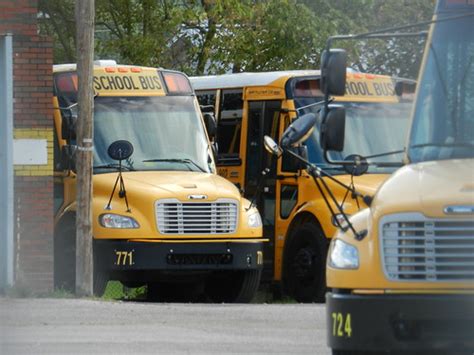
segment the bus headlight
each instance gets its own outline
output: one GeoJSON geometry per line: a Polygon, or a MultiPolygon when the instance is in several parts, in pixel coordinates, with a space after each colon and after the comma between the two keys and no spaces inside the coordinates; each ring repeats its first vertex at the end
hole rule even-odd
{"type": "Polygon", "coordinates": [[[258,228],[262,226],[262,221],[259,213],[257,212],[255,212],[248,215],[248,226],[254,228],[258,228]]]}
{"type": "Polygon", "coordinates": [[[357,248],[339,239],[337,239],[332,242],[330,247],[329,254],[328,263],[330,267],[341,269],[357,269],[359,266],[359,257],[357,248]]]}
{"type": "Polygon", "coordinates": [[[134,229],[140,227],[137,221],[131,217],[107,213],[109,214],[103,214],[99,216],[99,221],[102,226],[106,228],[134,229]]]}

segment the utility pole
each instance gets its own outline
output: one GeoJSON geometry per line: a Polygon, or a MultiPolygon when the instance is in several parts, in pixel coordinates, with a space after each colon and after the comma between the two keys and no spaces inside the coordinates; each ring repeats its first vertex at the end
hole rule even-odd
{"type": "Polygon", "coordinates": [[[93,294],[93,265],[92,242],[92,212],[91,207],[93,186],[92,185],[92,162],[93,140],[93,73],[94,25],[95,21],[94,0],[76,0],[75,5],[78,88],[78,115],[76,136],[77,142],[76,166],[77,170],[77,202],[76,225],[76,295],[89,296],[93,294]]]}

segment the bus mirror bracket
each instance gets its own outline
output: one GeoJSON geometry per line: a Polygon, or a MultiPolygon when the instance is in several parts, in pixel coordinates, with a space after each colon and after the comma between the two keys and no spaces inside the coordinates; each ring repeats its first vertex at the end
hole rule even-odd
{"type": "Polygon", "coordinates": [[[280,145],[283,149],[287,149],[290,147],[295,146],[304,141],[308,138],[314,129],[317,119],[315,113],[308,113],[299,117],[291,123],[289,127],[284,132],[280,141],[280,145]]]}
{"type": "Polygon", "coordinates": [[[321,123],[322,121],[320,132],[320,144],[321,148],[325,151],[330,150],[341,152],[344,148],[345,126],[345,108],[341,106],[334,105],[330,105],[325,109],[321,110],[321,123]]]}
{"type": "Polygon", "coordinates": [[[327,49],[322,52],[321,61],[322,65],[321,72],[321,89],[324,94],[327,95],[343,96],[345,92],[347,54],[345,50],[341,49],[327,49]]]}
{"type": "Polygon", "coordinates": [[[295,172],[295,173],[304,169],[308,166],[299,159],[295,158],[294,154],[298,155],[306,160],[308,156],[308,151],[306,145],[299,145],[295,147],[291,147],[287,149],[293,152],[295,154],[283,153],[282,160],[282,170],[286,172],[295,172]]]}

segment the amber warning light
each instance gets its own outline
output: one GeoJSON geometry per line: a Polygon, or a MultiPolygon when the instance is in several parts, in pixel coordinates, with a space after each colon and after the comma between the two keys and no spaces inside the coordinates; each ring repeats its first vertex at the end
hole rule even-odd
{"type": "Polygon", "coordinates": [[[168,93],[173,94],[192,94],[193,92],[190,84],[188,79],[183,75],[179,73],[169,72],[163,72],[163,76],[166,86],[168,90],[168,93]]]}

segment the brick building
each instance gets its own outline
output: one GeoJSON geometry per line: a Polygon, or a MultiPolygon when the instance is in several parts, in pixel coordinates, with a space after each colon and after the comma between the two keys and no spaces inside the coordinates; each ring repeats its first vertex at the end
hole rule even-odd
{"type": "Polygon", "coordinates": [[[36,292],[43,292],[53,289],[53,200],[53,142],[52,99],[52,72],[53,56],[51,40],[38,34],[37,10],[37,0],[0,0],[0,94],[0,147],[2,152],[0,158],[0,198],[0,215],[0,249],[2,264],[0,270],[0,288],[13,285],[26,288],[36,292]]]}

